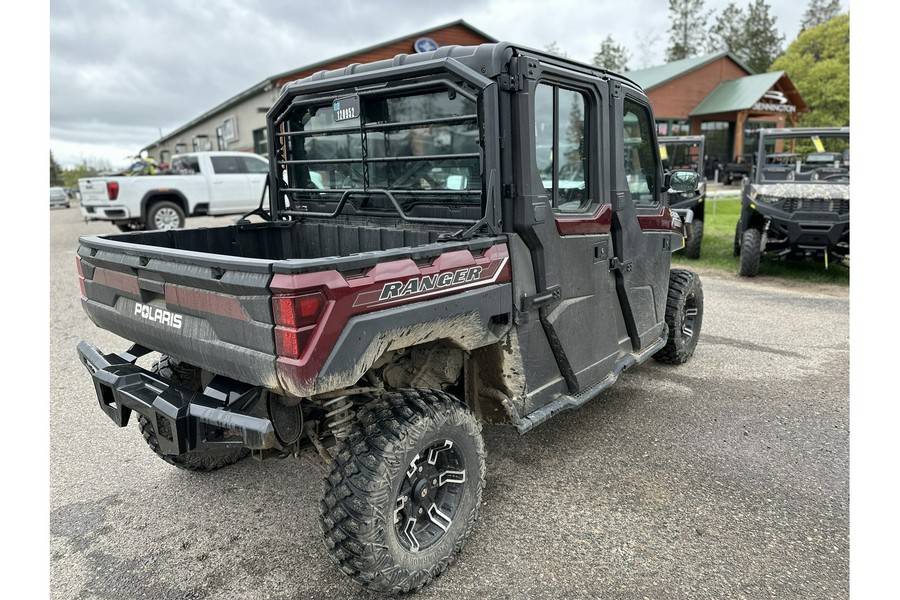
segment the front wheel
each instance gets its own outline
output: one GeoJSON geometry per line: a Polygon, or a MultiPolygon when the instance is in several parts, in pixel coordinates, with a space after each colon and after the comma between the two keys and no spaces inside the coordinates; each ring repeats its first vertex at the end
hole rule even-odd
{"type": "Polygon", "coordinates": [[[746,277],[754,277],[757,275],[761,256],[761,232],[757,229],[751,227],[743,233],[740,255],[740,264],[739,275],[746,277]]]}
{"type": "Polygon", "coordinates": [[[185,221],[185,215],[181,208],[175,203],[168,201],[161,201],[151,205],[147,218],[148,228],[158,230],[165,230],[176,229],[184,227],[185,221]]]}
{"type": "Polygon", "coordinates": [[[700,256],[701,245],[703,236],[704,224],[702,219],[695,219],[692,223],[692,238],[685,243],[685,257],[692,259],[698,259],[700,256]]]}
{"type": "Polygon", "coordinates": [[[652,357],[657,361],[672,364],[679,364],[687,362],[693,354],[698,343],[702,323],[704,302],[702,285],[699,275],[691,271],[680,269],[670,269],[669,284],[666,306],[665,320],[669,333],[667,344],[652,357]]]}
{"type": "Polygon", "coordinates": [[[419,589],[443,572],[461,550],[474,525],[484,486],[485,468],[485,451],[479,424],[470,410],[455,398],[441,391],[404,389],[385,395],[363,408],[347,440],[338,444],[329,475],[325,478],[323,499],[320,505],[320,521],[326,548],[342,571],[366,588],[380,593],[397,594],[419,589]]]}

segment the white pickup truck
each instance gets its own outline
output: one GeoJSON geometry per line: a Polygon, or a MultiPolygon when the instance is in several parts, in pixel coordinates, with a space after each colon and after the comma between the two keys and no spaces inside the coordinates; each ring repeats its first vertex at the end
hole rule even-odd
{"type": "Polygon", "coordinates": [[[85,221],[110,221],[123,231],[151,229],[172,229],[184,227],[186,216],[244,214],[259,206],[269,167],[266,158],[247,152],[211,151],[174,155],[171,160],[171,174],[130,176],[94,177],[78,179],[81,196],[80,210],[85,221]]]}

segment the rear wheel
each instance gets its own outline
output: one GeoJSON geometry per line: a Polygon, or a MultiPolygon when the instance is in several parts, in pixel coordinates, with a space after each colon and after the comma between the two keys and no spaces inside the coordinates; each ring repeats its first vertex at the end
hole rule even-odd
{"type": "Polygon", "coordinates": [[[361,410],[348,438],[336,446],[335,458],[324,484],[324,495],[320,507],[320,519],[325,545],[334,560],[344,572],[367,589],[383,593],[395,594],[417,590],[442,573],[461,550],[474,525],[484,486],[485,452],[479,424],[470,410],[452,396],[441,391],[405,389],[396,391],[372,402],[361,410]]]}
{"type": "Polygon", "coordinates": [[[181,208],[175,203],[168,201],[160,201],[155,203],[150,207],[147,218],[148,229],[163,230],[176,229],[184,227],[185,221],[185,215],[181,208]]]}
{"type": "Polygon", "coordinates": [[[684,363],[691,358],[697,345],[702,323],[704,303],[702,285],[698,274],[682,269],[672,269],[670,273],[665,318],[669,333],[667,344],[652,357],[657,361],[672,364],[684,363]]]}
{"type": "Polygon", "coordinates": [[[704,225],[703,221],[699,219],[695,219],[692,223],[692,238],[685,243],[685,257],[693,259],[698,259],[700,256],[701,245],[703,236],[703,231],[704,225]]]}
{"type": "Polygon", "coordinates": [[[737,257],[740,256],[741,248],[741,224],[739,220],[736,224],[735,229],[734,241],[733,250],[733,256],[737,257]]]}
{"type": "MultiPolygon", "coordinates": [[[[192,471],[212,471],[235,463],[249,455],[249,450],[245,448],[227,449],[208,451],[194,451],[179,455],[168,455],[161,453],[155,430],[151,421],[142,415],[138,415],[138,422],[140,431],[146,442],[154,452],[167,463],[181,469],[192,471]]],[[[172,380],[192,390],[200,391],[201,387],[200,376],[200,370],[193,366],[175,361],[166,356],[162,356],[158,362],[150,369],[155,373],[172,380]]]]}
{"type": "Polygon", "coordinates": [[[757,275],[761,256],[761,232],[757,229],[751,227],[743,233],[740,254],[740,266],[739,275],[746,277],[754,277],[757,275]]]}

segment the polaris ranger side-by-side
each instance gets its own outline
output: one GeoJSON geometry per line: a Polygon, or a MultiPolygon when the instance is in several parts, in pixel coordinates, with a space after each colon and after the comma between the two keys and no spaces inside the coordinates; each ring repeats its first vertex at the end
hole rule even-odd
{"type": "Polygon", "coordinates": [[[734,254],[740,257],[739,275],[747,277],[756,277],[762,257],[780,260],[797,260],[810,259],[823,262],[827,268],[829,261],[840,262],[849,257],[849,143],[850,133],[848,127],[836,128],[797,128],[761,129],[751,177],[742,185],[742,209],[735,231],[734,254]]]}
{"type": "Polygon", "coordinates": [[[625,369],[649,359],[678,364],[689,360],[697,345],[703,318],[703,289],[696,273],[670,267],[671,253],[683,247],[685,219],[668,206],[667,191],[692,192],[700,182],[695,172],[663,172],[650,102],[637,85],[619,75],[506,43],[455,47],[327,72],[287,84],[266,117],[271,143],[268,211],[226,226],[81,237],[77,260],[83,307],[94,323],[133,342],[129,349],[109,354],[82,340],[77,350],[93,381],[101,409],[120,427],[134,414],[147,445],[166,462],[185,470],[209,471],[251,456],[257,460],[315,451],[329,464],[319,514],[325,545],[340,569],[368,589],[391,594],[414,590],[434,579],[454,560],[474,526],[486,477],[481,422],[508,424],[524,434],[558,413],[598,397],[625,369]],[[154,367],[144,369],[137,361],[160,353],[154,367]]]}
{"type": "Polygon", "coordinates": [[[685,244],[684,253],[687,258],[695,259],[700,257],[704,229],[707,183],[705,175],[706,164],[705,157],[705,135],[693,136],[659,136],[660,152],[664,169],[668,171],[677,170],[697,171],[701,179],[698,189],[682,193],[669,192],[669,206],[673,209],[691,209],[693,216],[685,244]]]}

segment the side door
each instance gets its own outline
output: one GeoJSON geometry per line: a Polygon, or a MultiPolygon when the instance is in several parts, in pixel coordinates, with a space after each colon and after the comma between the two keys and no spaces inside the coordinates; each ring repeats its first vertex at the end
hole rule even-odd
{"type": "Polygon", "coordinates": [[[626,327],[634,351],[646,350],[665,333],[665,309],[673,238],[672,215],[662,190],[663,176],[655,124],[649,102],[645,97],[624,86],[614,82],[611,120],[616,150],[610,154],[613,179],[613,212],[612,217],[613,267],[616,289],[626,327]]]}
{"type": "Polygon", "coordinates": [[[513,133],[515,184],[520,191],[515,200],[514,231],[519,235],[511,245],[511,260],[519,265],[516,290],[519,325],[516,330],[522,345],[530,406],[525,410],[535,410],[561,394],[574,395],[598,383],[610,370],[619,353],[618,302],[608,266],[611,253],[611,207],[608,194],[608,161],[604,159],[608,122],[606,82],[542,63],[540,74],[525,81],[526,89],[511,95],[513,133]]]}
{"type": "Polygon", "coordinates": [[[208,212],[213,215],[220,214],[232,214],[240,212],[243,207],[247,205],[250,194],[249,186],[242,162],[238,156],[230,155],[220,156],[212,155],[208,157],[212,171],[209,178],[210,200],[208,212]]]}

